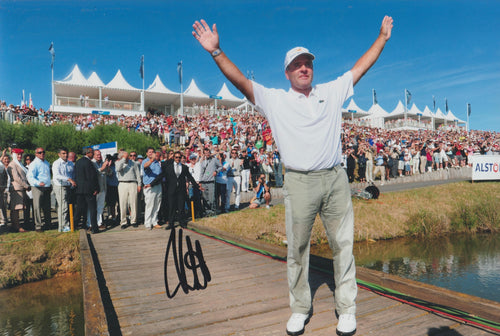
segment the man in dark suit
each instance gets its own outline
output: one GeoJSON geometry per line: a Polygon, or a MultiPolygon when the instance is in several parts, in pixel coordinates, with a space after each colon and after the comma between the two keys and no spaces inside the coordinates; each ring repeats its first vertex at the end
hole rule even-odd
{"type": "Polygon", "coordinates": [[[97,224],[97,209],[96,196],[99,192],[99,185],[97,171],[92,161],[91,161],[94,155],[93,149],[89,147],[84,149],[84,156],[76,162],[74,172],[75,172],[76,192],[76,200],[77,206],[75,219],[75,223],[78,224],[83,214],[84,219],[82,225],[86,225],[87,221],[87,211],[89,210],[91,218],[90,219],[92,233],[98,233],[99,231],[97,224]]]}
{"type": "Polygon", "coordinates": [[[169,225],[165,229],[170,229],[174,228],[174,220],[176,212],[178,212],[178,219],[181,227],[185,228],[187,225],[187,220],[185,210],[185,204],[187,196],[187,183],[188,181],[192,183],[193,187],[198,189],[203,190],[196,182],[190,172],[188,167],[180,162],[182,155],[180,151],[174,152],[174,161],[167,161],[162,163],[162,172],[151,184],[152,186],[160,182],[163,177],[165,177],[167,188],[168,218],[169,225]]]}

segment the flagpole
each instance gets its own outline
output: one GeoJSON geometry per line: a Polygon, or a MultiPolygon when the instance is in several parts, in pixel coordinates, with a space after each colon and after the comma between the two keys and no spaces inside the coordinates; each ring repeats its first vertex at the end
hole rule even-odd
{"type": "Polygon", "coordinates": [[[145,112],[145,77],[144,72],[145,74],[144,67],[144,55],[142,55],[140,59],[140,66],[139,71],[142,81],[142,89],[140,97],[140,110],[141,112],[145,112]]]}
{"type": "Polygon", "coordinates": [[[53,42],[51,42],[51,46],[49,48],[49,52],[50,52],[52,57],[51,64],[51,90],[52,100],[51,98],[52,106],[51,111],[55,110],[54,109],[55,102],[54,89],[54,71],[55,55],[55,51],[53,46],[53,42]]]}
{"type": "Polygon", "coordinates": [[[406,127],[407,117],[407,90],[405,87],[404,96],[404,104],[405,108],[404,113],[404,124],[406,127]]]}
{"type": "MultiPolygon", "coordinates": [[[[445,111],[447,115],[448,112],[448,105],[447,98],[445,98],[445,111]]],[[[447,126],[447,119],[445,115],[444,121],[444,125],[447,126]]]]}
{"type": "Polygon", "coordinates": [[[432,129],[433,130],[435,129],[434,118],[434,117],[436,113],[436,107],[435,96],[433,96],[433,113],[431,117],[432,129]]]}
{"type": "Polygon", "coordinates": [[[467,119],[467,126],[466,131],[468,134],[469,130],[469,124],[470,108],[470,104],[468,103],[466,103],[466,107],[467,119]]]}
{"type": "Polygon", "coordinates": [[[183,101],[183,88],[182,71],[183,71],[182,66],[182,60],[181,60],[178,65],[179,78],[180,84],[180,105],[180,115],[184,115],[184,113],[183,106],[184,108],[183,101]]]}
{"type": "Polygon", "coordinates": [[[52,99],[52,106],[51,111],[55,110],[54,109],[55,98],[54,95],[54,70],[52,65],[51,70],[51,83],[52,99]]]}

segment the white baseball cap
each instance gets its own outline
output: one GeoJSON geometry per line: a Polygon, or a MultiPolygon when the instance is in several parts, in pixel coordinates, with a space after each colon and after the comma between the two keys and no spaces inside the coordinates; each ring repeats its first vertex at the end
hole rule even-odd
{"type": "Polygon", "coordinates": [[[300,55],[305,54],[311,57],[312,61],[313,59],[314,61],[315,57],[312,53],[310,53],[308,49],[303,47],[294,47],[294,48],[288,51],[285,58],[284,64],[285,69],[285,71],[288,66],[294,59],[300,55]]]}

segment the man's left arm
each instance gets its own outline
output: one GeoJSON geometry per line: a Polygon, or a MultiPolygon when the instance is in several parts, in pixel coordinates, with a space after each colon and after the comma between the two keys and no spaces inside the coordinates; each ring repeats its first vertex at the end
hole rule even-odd
{"type": "Polygon", "coordinates": [[[39,181],[37,177],[38,173],[38,171],[35,162],[32,162],[28,168],[27,179],[30,185],[34,187],[38,187],[40,182],[39,181]]]}
{"type": "Polygon", "coordinates": [[[134,163],[134,165],[133,170],[134,168],[137,184],[137,192],[140,193],[141,191],[142,183],[142,179],[140,173],[140,169],[138,164],[134,163]]]}
{"type": "Polygon", "coordinates": [[[353,86],[357,84],[357,83],[363,76],[373,65],[377,60],[381,53],[387,41],[390,39],[393,26],[393,21],[392,17],[385,16],[382,22],[379,35],[378,37],[370,48],[355,64],[351,70],[353,77],[353,86]]]}

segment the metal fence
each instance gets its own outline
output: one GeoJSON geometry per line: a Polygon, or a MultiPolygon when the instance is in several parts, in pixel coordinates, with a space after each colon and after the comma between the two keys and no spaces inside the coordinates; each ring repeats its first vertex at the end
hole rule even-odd
{"type": "Polygon", "coordinates": [[[57,105],[60,106],[76,107],[87,108],[106,109],[113,110],[119,110],[140,111],[141,107],[141,103],[133,102],[129,102],[109,100],[103,100],[86,98],[70,97],[63,97],[57,96],[57,105]]]}
{"type": "Polygon", "coordinates": [[[38,116],[31,116],[13,112],[9,110],[0,110],[0,120],[3,120],[13,124],[14,123],[18,122],[23,124],[32,123],[41,123],[41,121],[38,116]]]}

